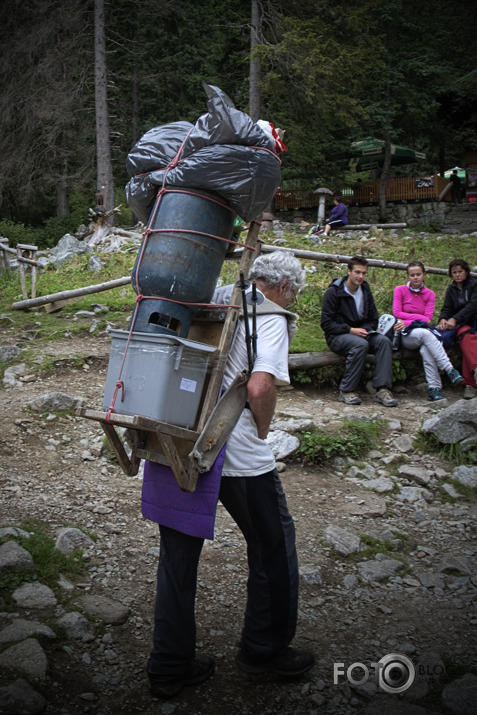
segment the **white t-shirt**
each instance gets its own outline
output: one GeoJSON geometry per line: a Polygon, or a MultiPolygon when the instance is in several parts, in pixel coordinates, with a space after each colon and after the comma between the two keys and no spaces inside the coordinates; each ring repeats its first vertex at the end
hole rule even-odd
{"type": "MultiPolygon", "coordinates": [[[[223,476],[257,476],[275,468],[275,459],[271,450],[266,441],[258,437],[256,424],[250,409],[244,409],[238,422],[227,441],[226,453],[223,470],[223,476]]],[[[282,315],[268,314],[266,315],[257,315],[257,353],[252,372],[267,372],[273,376],[277,385],[289,384],[288,361],[288,349],[289,345],[287,319],[282,315]]],[[[238,374],[248,367],[244,320],[240,319],[224,373],[223,387],[228,387],[238,374]]],[[[214,295],[214,303],[226,302],[220,288],[214,295]]],[[[252,318],[249,317],[250,332],[252,332],[252,318]]]]}

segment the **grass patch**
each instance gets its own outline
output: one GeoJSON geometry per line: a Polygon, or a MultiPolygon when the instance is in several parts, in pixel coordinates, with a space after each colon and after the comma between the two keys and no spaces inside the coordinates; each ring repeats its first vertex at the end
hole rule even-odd
{"type": "Polygon", "coordinates": [[[320,431],[316,430],[307,431],[299,434],[300,445],[296,454],[302,457],[304,464],[326,464],[336,457],[343,457],[362,458],[364,454],[372,448],[376,448],[383,429],[388,423],[384,420],[374,420],[367,422],[359,420],[344,420],[340,428],[340,434],[324,434],[320,431]]]}
{"type": "MultiPolygon", "coordinates": [[[[54,591],[58,591],[58,582],[60,575],[73,579],[83,573],[85,569],[81,550],[76,550],[70,554],[64,554],[59,550],[55,548],[55,539],[49,534],[49,527],[41,522],[33,520],[28,520],[21,524],[20,528],[30,533],[30,537],[13,537],[22,547],[30,553],[33,559],[35,568],[31,570],[17,571],[7,571],[0,574],[0,609],[11,610],[15,605],[10,593],[23,583],[37,580],[48,586],[54,591]]],[[[12,539],[12,537],[5,537],[0,540],[1,544],[12,539]]]]}
{"type": "Polygon", "coordinates": [[[477,464],[477,444],[470,449],[465,451],[456,443],[443,444],[438,438],[433,435],[420,432],[416,438],[415,444],[419,451],[437,454],[442,459],[446,461],[451,465],[473,465],[477,464]]]}
{"type": "MultiPolygon", "coordinates": [[[[453,485],[456,491],[463,496],[466,501],[472,503],[477,503],[477,488],[465,485],[453,479],[445,479],[446,483],[453,485]]],[[[463,500],[453,497],[443,490],[439,492],[439,499],[444,503],[457,503],[463,500]]]]}

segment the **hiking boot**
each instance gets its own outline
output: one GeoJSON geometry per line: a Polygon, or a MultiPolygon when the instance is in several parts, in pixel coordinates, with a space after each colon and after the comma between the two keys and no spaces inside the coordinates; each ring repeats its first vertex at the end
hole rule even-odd
{"type": "Polygon", "coordinates": [[[390,390],[386,388],[380,388],[376,393],[374,397],[374,401],[379,403],[387,407],[394,407],[398,405],[397,400],[393,396],[390,390]]]}
{"type": "Polygon", "coordinates": [[[357,405],[361,404],[362,400],[360,398],[356,393],[352,392],[346,392],[340,391],[339,396],[339,401],[349,405],[357,405]]]}
{"type": "Polygon", "coordinates": [[[470,385],[466,385],[464,389],[463,399],[469,400],[477,397],[477,389],[474,388],[470,385]]]}
{"type": "Polygon", "coordinates": [[[210,656],[204,655],[199,655],[194,658],[190,665],[188,672],[176,679],[165,681],[161,681],[149,674],[150,684],[150,690],[152,697],[161,698],[169,698],[175,696],[181,691],[183,687],[195,685],[202,683],[214,674],[215,670],[215,662],[210,656]]]}
{"type": "Polygon", "coordinates": [[[430,388],[428,392],[428,401],[437,401],[445,399],[442,393],[442,392],[441,388],[436,387],[434,388],[430,388]]]}
{"type": "Polygon", "coordinates": [[[446,373],[453,386],[454,385],[458,385],[461,384],[464,380],[464,379],[461,375],[455,368],[450,368],[446,373]]]}
{"type": "Polygon", "coordinates": [[[243,650],[239,651],[236,657],[236,662],[238,667],[245,672],[254,674],[269,673],[284,677],[297,677],[305,673],[313,667],[315,659],[313,654],[308,651],[288,647],[275,657],[268,659],[255,659],[246,655],[243,650]]]}

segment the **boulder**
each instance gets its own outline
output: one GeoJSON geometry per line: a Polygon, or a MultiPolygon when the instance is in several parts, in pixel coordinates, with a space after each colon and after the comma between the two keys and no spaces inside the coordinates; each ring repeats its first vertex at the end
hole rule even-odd
{"type": "Polygon", "coordinates": [[[459,400],[450,406],[444,409],[423,423],[421,431],[425,434],[432,434],[444,444],[458,443],[473,436],[477,442],[477,400],[459,400]]]}

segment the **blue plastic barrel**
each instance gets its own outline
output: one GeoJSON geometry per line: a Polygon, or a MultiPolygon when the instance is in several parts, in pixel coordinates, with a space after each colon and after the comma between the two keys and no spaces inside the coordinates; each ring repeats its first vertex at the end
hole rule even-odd
{"type": "Polygon", "coordinates": [[[145,237],[146,244],[142,256],[140,248],[132,273],[132,282],[134,290],[144,296],[139,305],[133,327],[134,331],[173,334],[187,337],[196,308],[180,305],[172,301],[191,303],[209,303],[214,292],[227,250],[230,244],[220,238],[232,240],[235,214],[220,197],[212,193],[194,189],[179,188],[171,186],[157,200],[147,226],[153,232],[145,237]]]}

